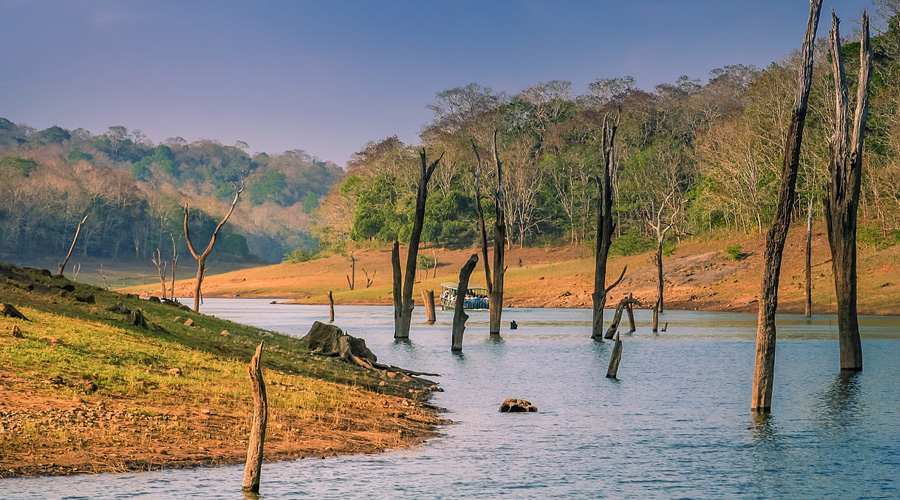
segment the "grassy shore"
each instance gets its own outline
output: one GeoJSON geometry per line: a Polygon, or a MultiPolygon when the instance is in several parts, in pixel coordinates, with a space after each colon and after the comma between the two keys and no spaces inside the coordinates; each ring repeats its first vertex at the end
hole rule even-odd
{"type": "Polygon", "coordinates": [[[54,277],[45,272],[0,264],[0,302],[14,305],[28,320],[0,316],[0,477],[155,469],[167,467],[243,462],[253,404],[246,366],[260,340],[266,341],[262,358],[268,390],[270,413],[265,452],[267,460],[366,452],[413,445],[432,435],[442,421],[427,400],[433,387],[429,382],[395,374],[367,371],[336,360],[311,356],[294,338],[206,316],[174,305],[155,303],[54,277]],[[143,312],[147,327],[133,325],[127,310],[143,312]],[[11,334],[16,326],[22,338],[11,334]]]}
{"type": "MultiPolygon", "coordinates": [[[[757,312],[757,298],[763,267],[764,235],[729,232],[713,232],[701,238],[683,239],[672,254],[664,257],[666,309],[677,309],[743,312],[757,312]],[[740,257],[732,260],[724,249],[740,246],[740,257]]],[[[204,280],[205,296],[287,298],[297,303],[328,304],[327,292],[333,290],[336,304],[391,304],[391,276],[390,251],[384,250],[356,250],[356,277],[354,290],[349,290],[350,260],[344,256],[334,256],[297,264],[283,264],[228,272],[204,280]],[[367,287],[367,274],[372,283],[367,287]]],[[[507,251],[504,306],[509,307],[591,307],[594,262],[590,250],[582,244],[564,247],[513,247],[507,251]]],[[[859,313],[876,315],[897,314],[896,305],[900,300],[900,246],[882,247],[859,244],[859,313]]],[[[632,294],[649,308],[655,302],[658,285],[653,251],[636,255],[610,257],[607,278],[611,283],[627,265],[626,278],[612,293],[607,305],[613,308],[622,296],[632,294]]],[[[779,313],[802,313],[804,309],[806,227],[795,227],[789,234],[783,261],[779,295],[779,313]]],[[[817,314],[834,313],[836,309],[830,253],[823,225],[814,226],[812,248],[813,313],[817,314]]],[[[413,295],[418,300],[423,289],[440,290],[441,282],[456,281],[459,270],[471,253],[481,253],[476,249],[450,251],[423,247],[419,254],[437,259],[437,268],[419,272],[413,295]]],[[[192,294],[192,282],[186,279],[176,286],[179,297],[192,294]]],[[[480,263],[471,276],[471,283],[476,285],[485,283],[480,263]]],[[[158,293],[159,285],[130,288],[135,293],[158,293]]]]}

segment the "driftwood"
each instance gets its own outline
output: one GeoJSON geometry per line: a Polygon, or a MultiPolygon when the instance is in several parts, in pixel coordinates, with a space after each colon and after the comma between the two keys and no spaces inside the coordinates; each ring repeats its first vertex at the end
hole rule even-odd
{"type": "Polygon", "coordinates": [[[465,295],[468,289],[468,285],[471,274],[478,261],[478,254],[472,254],[462,268],[459,274],[459,279],[455,304],[452,331],[452,345],[451,350],[454,352],[462,352],[463,337],[466,322],[469,317],[465,312],[465,295]]]}
{"type": "Polygon", "coordinates": [[[423,147],[420,151],[420,176],[418,184],[413,225],[410,235],[410,242],[407,257],[405,274],[402,285],[400,285],[399,265],[399,255],[398,264],[394,269],[394,291],[400,290],[401,294],[400,301],[396,295],[394,299],[395,307],[395,328],[394,337],[400,339],[408,339],[414,302],[412,295],[417,265],[417,259],[424,221],[427,196],[428,192],[427,185],[435,169],[443,157],[443,152],[438,159],[429,164],[426,156],[426,152],[423,147]]]}
{"type": "Polygon", "coordinates": [[[330,289],[328,293],[329,305],[329,323],[333,323],[335,319],[333,294],[331,290],[330,289]]]}
{"type": "Polygon", "coordinates": [[[783,250],[790,224],[796,194],[795,189],[803,132],[807,113],[809,92],[812,80],[815,37],[822,0],[812,0],[801,53],[802,63],[799,68],[797,92],[791,115],[789,129],[785,135],[785,144],[781,180],[773,223],[767,235],[763,261],[765,265],[760,292],[755,367],[751,401],[751,409],[758,412],[770,412],[774,379],[776,331],[775,318],[777,309],[779,281],[783,250]]]}
{"type": "Polygon", "coordinates": [[[27,321],[27,318],[16,308],[13,305],[5,303],[0,303],[0,316],[8,317],[16,319],[22,319],[27,321]]]}
{"type": "Polygon", "coordinates": [[[87,213],[78,225],[69,250],[67,254],[62,262],[58,264],[58,271],[57,276],[63,276],[66,265],[72,254],[76,245],[82,227],[90,215],[87,213]]]}
{"type": "Polygon", "coordinates": [[[603,160],[602,171],[596,178],[599,193],[597,206],[594,290],[592,297],[592,332],[591,337],[596,340],[601,340],[602,333],[603,315],[607,298],[607,294],[612,287],[606,288],[607,261],[615,227],[613,219],[613,197],[612,180],[615,175],[615,158],[614,143],[618,122],[618,116],[614,122],[608,116],[604,118],[601,132],[602,136],[602,150],[603,160]]]}
{"type": "Polygon", "coordinates": [[[848,86],[844,70],[840,44],[839,21],[832,9],[831,49],[836,97],[836,113],[834,134],[829,142],[830,153],[828,191],[823,200],[829,245],[831,250],[838,318],[838,332],[841,370],[861,371],[863,367],[862,353],[857,311],[857,216],[860,193],[864,137],[868,112],[868,97],[872,71],[872,52],[869,36],[869,20],[864,10],[862,20],[862,37],[860,45],[860,66],[857,89],[857,98],[852,135],[849,126],[848,86]]]}
{"type": "Polygon", "coordinates": [[[614,346],[611,355],[606,377],[608,378],[617,379],[617,372],[621,359],[623,344],[618,333],[616,333],[614,346]]]}
{"type": "Polygon", "coordinates": [[[427,323],[432,324],[436,322],[435,304],[434,297],[434,290],[422,290],[422,298],[425,305],[427,317],[427,323]]]}
{"type": "Polygon", "coordinates": [[[248,368],[254,400],[254,409],[249,441],[245,471],[243,479],[242,490],[246,492],[259,493],[259,487],[267,420],[267,396],[260,361],[263,342],[261,342],[251,360],[248,368]]]}
{"type": "Polygon", "coordinates": [[[606,339],[612,339],[617,332],[618,327],[621,321],[623,311],[629,306],[634,305],[640,306],[641,305],[639,301],[630,297],[625,297],[618,303],[613,320],[604,337],[606,339]]]}
{"type": "Polygon", "coordinates": [[[201,288],[206,269],[205,263],[214,246],[219,232],[235,210],[235,207],[244,188],[235,186],[235,195],[229,210],[223,219],[219,222],[210,238],[208,245],[202,253],[198,253],[195,249],[190,239],[188,223],[189,213],[189,203],[185,203],[183,209],[184,214],[183,229],[187,246],[191,254],[198,263],[198,268],[195,282],[194,301],[193,311],[199,311],[199,307],[202,299],[201,288]]]}

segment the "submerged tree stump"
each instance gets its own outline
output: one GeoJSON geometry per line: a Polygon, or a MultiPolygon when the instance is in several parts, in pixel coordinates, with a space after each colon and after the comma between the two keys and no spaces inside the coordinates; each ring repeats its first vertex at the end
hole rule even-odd
{"type": "Polygon", "coordinates": [[[621,360],[622,350],[622,342],[618,333],[617,333],[615,337],[615,342],[613,350],[611,354],[608,370],[606,377],[608,378],[617,379],[617,371],[621,360]]]}
{"type": "Polygon", "coordinates": [[[640,306],[640,302],[635,299],[628,297],[624,297],[619,303],[616,308],[612,324],[609,327],[604,336],[605,339],[612,339],[614,335],[615,335],[620,324],[623,312],[627,306],[634,305],[640,306]]]}
{"type": "MultiPolygon", "coordinates": [[[[633,308],[631,304],[626,305],[626,310],[629,322],[629,332],[635,332],[636,328],[633,310],[633,308]]],[[[629,294],[629,299],[633,299],[632,294],[629,294]]]]}
{"type": "Polygon", "coordinates": [[[254,410],[242,489],[243,491],[257,493],[259,492],[260,477],[267,420],[267,396],[260,363],[261,350],[264,342],[261,342],[257,348],[248,368],[254,399],[254,410]]]}
{"type": "Polygon", "coordinates": [[[425,305],[427,317],[427,323],[432,324],[436,322],[436,321],[434,291],[435,290],[423,290],[422,295],[423,301],[425,305]]]}
{"type": "Polygon", "coordinates": [[[465,330],[465,322],[469,317],[465,312],[465,296],[467,292],[470,276],[474,269],[478,261],[478,254],[472,254],[463,267],[460,272],[455,305],[452,332],[452,345],[451,350],[454,352],[462,352],[463,335],[465,330]]]}
{"type": "Polygon", "coordinates": [[[329,305],[329,323],[333,323],[335,319],[333,294],[331,290],[330,289],[328,293],[329,305]]]}
{"type": "Polygon", "coordinates": [[[658,329],[658,322],[659,316],[658,303],[656,307],[655,305],[653,309],[653,314],[652,331],[653,333],[657,333],[658,329]]]}

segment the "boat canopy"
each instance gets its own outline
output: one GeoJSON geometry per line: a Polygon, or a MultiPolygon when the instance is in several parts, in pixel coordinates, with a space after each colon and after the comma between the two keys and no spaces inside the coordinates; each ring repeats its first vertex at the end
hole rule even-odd
{"type": "MultiPolygon", "coordinates": [[[[467,292],[468,295],[487,295],[488,291],[487,287],[476,285],[469,285],[467,292]]],[[[448,290],[457,293],[459,282],[445,282],[441,284],[441,285],[444,290],[448,290]]]]}

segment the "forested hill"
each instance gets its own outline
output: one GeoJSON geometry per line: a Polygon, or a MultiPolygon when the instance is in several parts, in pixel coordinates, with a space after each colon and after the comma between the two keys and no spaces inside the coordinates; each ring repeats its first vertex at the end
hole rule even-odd
{"type": "Polygon", "coordinates": [[[115,125],[99,136],[82,129],[68,130],[55,126],[39,131],[0,117],[0,256],[15,258],[51,255],[61,258],[67,251],[78,223],[86,213],[89,217],[79,238],[76,255],[118,260],[133,258],[146,261],[158,247],[164,255],[171,255],[173,239],[183,255],[187,253],[183,236],[183,204],[188,201],[192,208],[192,238],[203,247],[234,196],[233,183],[246,187],[230,223],[225,226],[213,254],[214,259],[238,261],[262,260],[279,263],[286,252],[312,244],[308,233],[309,216],[342,173],[340,166],[311,157],[300,150],[274,155],[262,153],[250,156],[243,142],[230,147],[209,139],[190,143],[178,137],[154,145],[138,131],[115,125]]]}
{"type": "MultiPolygon", "coordinates": [[[[798,54],[790,54],[765,69],[736,65],[713,70],[707,82],[686,77],[642,91],[631,77],[598,79],[581,95],[575,94],[569,81],[537,83],[512,96],[475,84],[444,90],[430,106],[435,118],[423,128],[420,145],[403,144],[395,137],[372,143],[350,160],[346,179],[325,199],[312,232],[334,248],[408,239],[412,223],[420,148],[425,147],[429,160],[444,156],[431,181],[423,240],[448,247],[471,245],[476,241],[474,176],[477,164],[472,142],[477,145],[484,165],[481,190],[486,217],[492,218],[495,165],[491,154],[492,132],[497,131],[498,152],[504,168],[502,192],[511,245],[590,243],[594,230],[602,120],[606,116],[619,116],[616,149],[618,163],[614,183],[617,232],[613,252],[630,253],[655,248],[656,238],[671,224],[670,240],[719,228],[761,233],[773,216],[790,113],[796,95],[798,54]]],[[[873,39],[875,63],[865,148],[859,237],[878,245],[892,245],[900,241],[900,51],[899,6],[878,21],[887,30],[873,39]]],[[[815,72],[802,153],[796,213],[804,219],[810,202],[815,217],[821,217],[828,158],[828,137],[832,134],[835,102],[830,58],[824,38],[817,46],[815,72]]],[[[855,84],[859,65],[859,36],[847,36],[843,50],[848,80],[855,84]]],[[[852,83],[850,98],[855,102],[856,90],[852,83]]]]}

